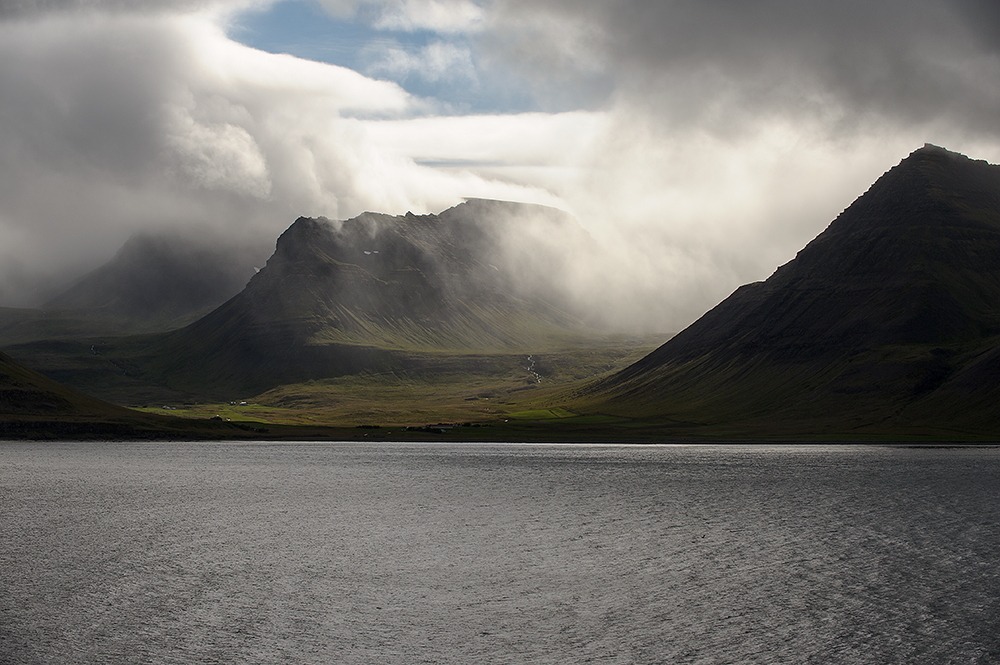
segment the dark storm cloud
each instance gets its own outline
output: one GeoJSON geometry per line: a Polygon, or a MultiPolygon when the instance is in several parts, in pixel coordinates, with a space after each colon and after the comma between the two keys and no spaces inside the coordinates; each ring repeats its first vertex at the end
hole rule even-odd
{"type": "Polygon", "coordinates": [[[994,53],[1000,51],[1000,5],[993,0],[956,0],[954,4],[956,10],[963,15],[973,31],[978,35],[981,45],[994,53]]]}
{"type": "Polygon", "coordinates": [[[620,241],[636,289],[663,284],[664,320],[684,324],[743,282],[763,279],[817,233],[886,169],[927,141],[995,162],[1000,150],[1000,56],[1000,4],[973,0],[839,0],[497,0],[479,44],[495,63],[517,69],[542,99],[566,97],[566,86],[581,88],[591,81],[612,81],[611,88],[594,87],[588,106],[606,112],[609,128],[582,171],[581,187],[566,195],[582,220],[600,219],[615,230],[608,242],[620,241]]]}
{"type": "Polygon", "coordinates": [[[35,16],[51,13],[86,10],[100,12],[124,12],[163,13],[175,11],[191,11],[219,5],[219,2],[211,0],[158,0],[154,2],[149,0],[4,0],[0,5],[0,18],[23,17],[35,16]]]}
{"type": "Polygon", "coordinates": [[[563,72],[577,68],[606,68],[617,78],[619,95],[639,104],[657,106],[675,122],[716,122],[720,128],[753,114],[800,113],[842,117],[845,127],[872,114],[892,117],[895,122],[925,122],[940,118],[953,119],[979,131],[996,132],[994,119],[1000,88],[997,47],[1000,36],[997,4],[977,1],[901,0],[820,2],[796,0],[762,0],[750,3],[733,0],[501,0],[494,44],[519,55],[536,72],[563,72]]]}

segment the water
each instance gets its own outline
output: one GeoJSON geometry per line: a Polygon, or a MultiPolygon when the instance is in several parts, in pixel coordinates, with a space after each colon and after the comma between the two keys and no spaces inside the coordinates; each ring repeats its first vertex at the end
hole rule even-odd
{"type": "Polygon", "coordinates": [[[914,449],[847,447],[691,447],[345,444],[14,444],[0,444],[0,661],[4,663],[917,663],[1000,662],[1000,451],[993,449],[914,449]]]}

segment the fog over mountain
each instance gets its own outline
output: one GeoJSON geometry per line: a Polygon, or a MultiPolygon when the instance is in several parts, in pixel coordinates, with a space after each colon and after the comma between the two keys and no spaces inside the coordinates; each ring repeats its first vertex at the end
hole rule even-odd
{"type": "MultiPolygon", "coordinates": [[[[994,162],[1000,161],[1000,130],[994,121],[1000,96],[1000,15],[995,3],[970,0],[885,0],[870,2],[563,0],[175,0],[153,3],[130,0],[14,0],[0,4],[0,278],[0,306],[38,305],[86,272],[106,262],[135,232],[177,232],[193,238],[273,239],[298,216],[353,217],[366,210],[394,215],[438,212],[471,197],[542,203],[571,212],[606,251],[606,260],[585,267],[586,279],[621,291],[623,320],[649,329],[680,330],[740,284],[768,276],[885,170],[926,140],[994,162]],[[308,8],[329,31],[307,43],[302,25],[268,42],[266,31],[295,8],[308,8]]],[[[581,266],[570,263],[555,279],[580,279],[581,266]]]]}
{"type": "Polygon", "coordinates": [[[602,396],[588,407],[604,413],[641,413],[688,426],[694,423],[726,424],[731,430],[812,433],[875,431],[880,428],[936,429],[952,433],[966,429],[989,431],[996,427],[997,375],[1000,352],[1000,167],[929,145],[914,152],[881,177],[819,235],[765,281],[744,285],[690,326],[634,365],[584,389],[602,396]]]}

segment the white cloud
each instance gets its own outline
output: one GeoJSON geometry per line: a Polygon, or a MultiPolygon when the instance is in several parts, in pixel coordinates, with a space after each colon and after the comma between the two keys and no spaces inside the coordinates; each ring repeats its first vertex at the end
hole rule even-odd
{"type": "Polygon", "coordinates": [[[439,41],[435,41],[419,49],[416,53],[408,51],[400,45],[389,45],[381,44],[367,51],[372,63],[365,70],[373,76],[388,76],[399,81],[413,75],[430,82],[449,81],[458,81],[477,82],[477,74],[469,47],[439,41]]]}
{"type": "Polygon", "coordinates": [[[472,33],[482,29],[487,17],[486,10],[471,0],[319,0],[320,4],[332,15],[339,18],[349,18],[361,14],[375,29],[402,32],[429,31],[442,34],[472,33]]]}
{"type": "Polygon", "coordinates": [[[481,28],[485,19],[485,11],[479,6],[468,0],[383,0],[378,16],[374,23],[374,27],[385,30],[406,31],[427,30],[439,33],[464,33],[475,32],[481,28]]]}
{"type": "Polygon", "coordinates": [[[228,40],[211,14],[74,13],[69,11],[0,21],[0,214],[9,251],[20,258],[19,268],[9,261],[0,265],[4,304],[27,303],[30,280],[45,281],[57,270],[80,271],[109,258],[133,231],[176,225],[198,228],[201,234],[256,236],[272,240],[299,215],[353,216],[367,209],[393,213],[438,211],[470,196],[522,199],[544,197],[544,192],[524,178],[420,165],[406,152],[383,143],[374,134],[385,118],[405,118],[425,108],[394,83],[373,80],[348,69],[253,50],[228,40]]]}
{"type": "Polygon", "coordinates": [[[581,165],[581,160],[588,158],[610,127],[607,113],[579,111],[553,114],[533,113],[502,115],[474,115],[450,117],[427,117],[379,121],[367,123],[372,142],[381,149],[397,153],[418,161],[456,166],[478,164],[482,168],[543,168],[563,169],[581,165]]]}
{"type": "Polygon", "coordinates": [[[165,113],[169,118],[165,131],[165,141],[169,150],[176,159],[179,171],[193,180],[196,185],[212,189],[226,189],[260,199],[267,199],[271,192],[271,183],[265,158],[255,140],[245,128],[229,123],[200,123],[191,116],[191,109],[178,105],[170,105],[165,113]]]}

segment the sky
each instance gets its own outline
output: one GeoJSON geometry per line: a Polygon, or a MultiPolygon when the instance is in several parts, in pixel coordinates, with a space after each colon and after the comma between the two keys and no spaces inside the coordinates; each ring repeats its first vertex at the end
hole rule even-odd
{"type": "Polygon", "coordinates": [[[212,243],[271,242],[300,215],[350,218],[364,211],[434,213],[474,196],[539,203],[570,211],[607,250],[586,281],[596,303],[625,324],[663,331],[678,331],[745,282],[765,279],[817,234],[884,172],[927,141],[996,164],[1000,156],[1000,5],[977,0],[393,0],[0,0],[0,306],[35,306],[74,278],[108,260],[133,233],[177,230],[212,243]]]}

